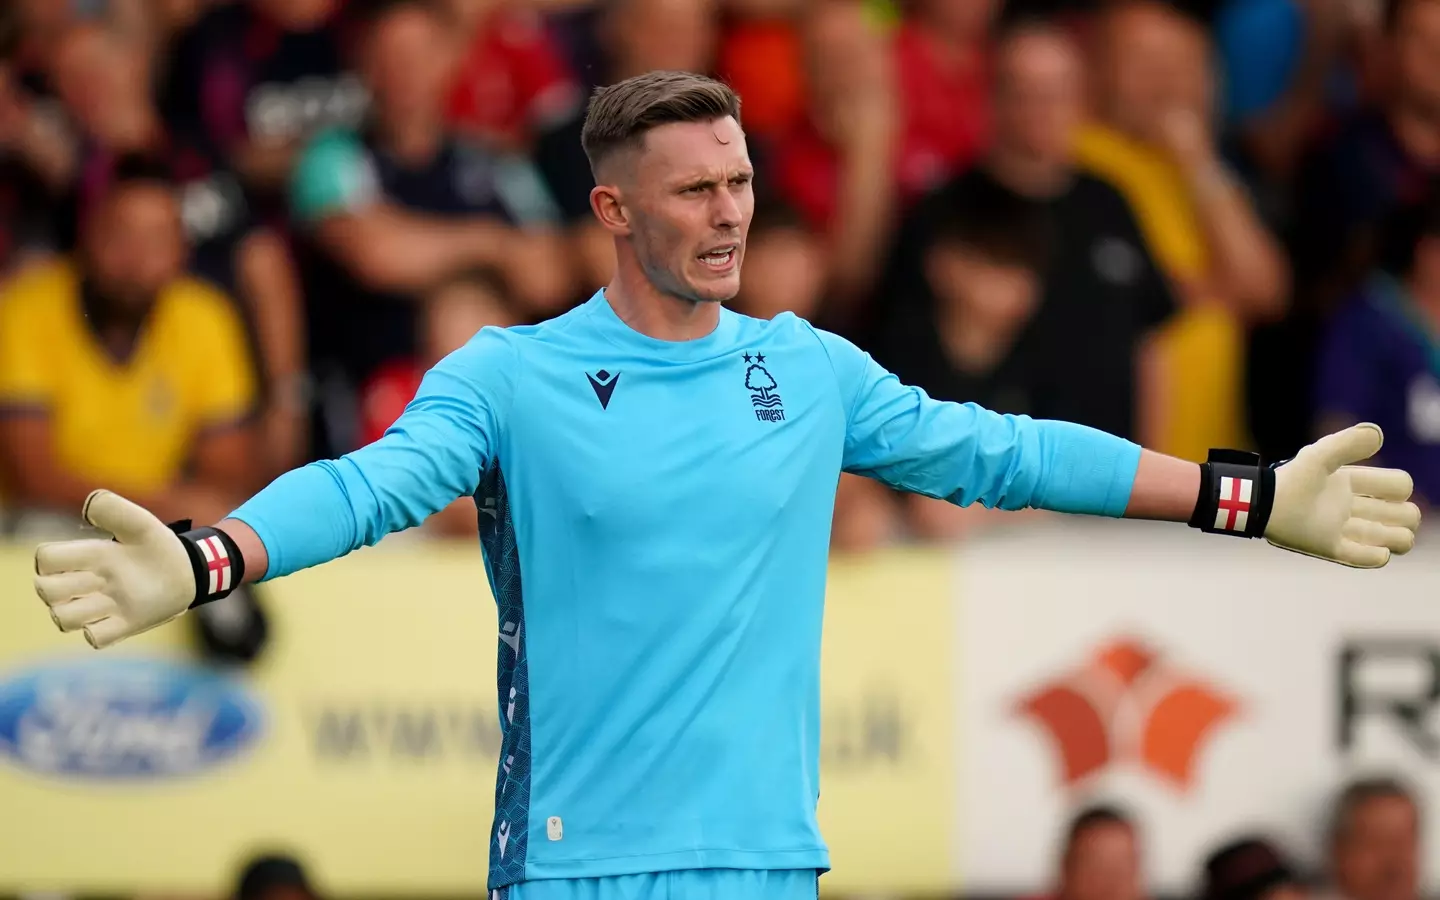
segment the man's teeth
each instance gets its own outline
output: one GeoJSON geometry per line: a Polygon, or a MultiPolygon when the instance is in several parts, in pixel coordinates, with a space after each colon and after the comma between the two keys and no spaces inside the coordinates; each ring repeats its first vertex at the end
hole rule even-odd
{"type": "Polygon", "coordinates": [[[704,254],[700,258],[708,265],[718,267],[727,264],[734,255],[734,249],[726,249],[728,250],[714,251],[704,254]]]}

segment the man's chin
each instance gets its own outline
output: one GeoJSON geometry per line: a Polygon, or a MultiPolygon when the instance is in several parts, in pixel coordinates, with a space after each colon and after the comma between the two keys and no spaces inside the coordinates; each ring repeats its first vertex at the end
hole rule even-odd
{"type": "Polygon", "coordinates": [[[739,273],[735,272],[727,277],[706,279],[700,283],[691,285],[693,297],[699,302],[712,303],[726,303],[731,301],[738,295],[740,287],[739,273]]]}

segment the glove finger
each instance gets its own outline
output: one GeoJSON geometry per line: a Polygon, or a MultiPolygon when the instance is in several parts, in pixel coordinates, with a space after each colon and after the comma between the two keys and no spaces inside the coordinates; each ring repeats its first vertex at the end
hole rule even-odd
{"type": "Polygon", "coordinates": [[[1344,537],[1368,546],[1385,548],[1396,554],[1404,554],[1413,549],[1415,538],[1414,532],[1404,527],[1386,525],[1376,521],[1351,517],[1341,529],[1344,537]]]}
{"type": "Polygon", "coordinates": [[[1357,466],[1346,466],[1345,470],[1349,476],[1351,488],[1356,494],[1388,501],[1407,501],[1413,492],[1413,480],[1407,472],[1397,469],[1357,466]]]}
{"type": "Polygon", "coordinates": [[[1384,566],[1389,562],[1390,552],[1386,547],[1363,544],[1347,538],[1342,537],[1337,548],[1334,557],[1335,561],[1357,568],[1379,568],[1384,566]]]}
{"type": "Polygon", "coordinates": [[[45,603],[52,607],[82,596],[100,591],[103,587],[104,581],[99,575],[91,571],[74,571],[48,575],[37,576],[34,581],[36,592],[45,603]]]}
{"type": "Polygon", "coordinates": [[[1421,513],[1418,506],[1411,502],[1396,502],[1377,499],[1367,496],[1357,496],[1352,500],[1351,515],[1356,517],[1387,525],[1396,526],[1414,531],[1418,529],[1421,521],[1421,513]]]}
{"type": "Polygon", "coordinates": [[[36,574],[41,576],[57,574],[62,572],[91,571],[95,569],[104,556],[111,548],[111,541],[90,539],[85,540],[45,543],[36,548],[35,559],[36,574]]]}
{"type": "Polygon", "coordinates": [[[114,602],[109,596],[98,593],[92,593],[54,606],[51,610],[51,618],[62,632],[70,632],[115,614],[118,610],[114,602]]]}
{"type": "Polygon", "coordinates": [[[108,490],[96,490],[88,496],[82,511],[83,517],[88,523],[113,535],[122,543],[139,543],[158,529],[166,529],[165,524],[144,508],[108,490]]]}
{"type": "Polygon", "coordinates": [[[88,624],[84,628],[84,634],[88,643],[95,649],[103,649],[131,635],[131,629],[128,623],[118,615],[112,615],[88,624]]]}
{"type": "Polygon", "coordinates": [[[1370,423],[1361,423],[1323,437],[1306,448],[1319,457],[1323,464],[1333,473],[1341,467],[1368,459],[1380,450],[1383,443],[1383,434],[1378,426],[1370,423]]]}

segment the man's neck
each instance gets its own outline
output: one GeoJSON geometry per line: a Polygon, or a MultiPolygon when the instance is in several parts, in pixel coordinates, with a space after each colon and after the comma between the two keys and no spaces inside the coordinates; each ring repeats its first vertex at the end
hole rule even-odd
{"type": "Polygon", "coordinates": [[[650,338],[666,341],[684,341],[700,339],[712,333],[718,325],[722,305],[717,302],[698,302],[681,299],[658,290],[643,274],[637,265],[626,266],[622,261],[617,267],[615,276],[605,290],[605,297],[617,316],[631,329],[650,338]]]}
{"type": "Polygon", "coordinates": [[[1020,195],[1037,200],[1051,199],[1063,193],[1070,182],[1073,173],[1067,165],[1011,153],[995,152],[990,155],[986,167],[993,178],[1002,185],[1020,195]]]}

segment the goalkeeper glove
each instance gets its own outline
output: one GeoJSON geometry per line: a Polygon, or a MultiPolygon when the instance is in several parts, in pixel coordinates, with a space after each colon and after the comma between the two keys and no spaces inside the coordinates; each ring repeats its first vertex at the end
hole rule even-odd
{"type": "Polygon", "coordinates": [[[87,523],[114,536],[114,540],[94,539],[47,543],[37,547],[35,588],[62,633],[81,629],[92,648],[100,649],[168,622],[190,609],[228,595],[242,582],[244,561],[232,538],[215,528],[191,529],[188,521],[167,525],[144,508],[109,491],[98,490],[87,496],[81,515],[87,523]]]}
{"type": "Polygon", "coordinates": [[[1200,494],[1190,525],[1204,531],[1246,537],[1264,537],[1272,546],[1356,568],[1382,568],[1394,554],[1405,554],[1413,547],[1420,520],[1420,509],[1409,500],[1414,487],[1411,475],[1401,470],[1354,465],[1372,457],[1382,446],[1384,436],[1378,427],[1366,422],[1329,435],[1303,448],[1294,458],[1267,468],[1261,466],[1257,455],[1214,449],[1203,466],[1200,494]]]}

